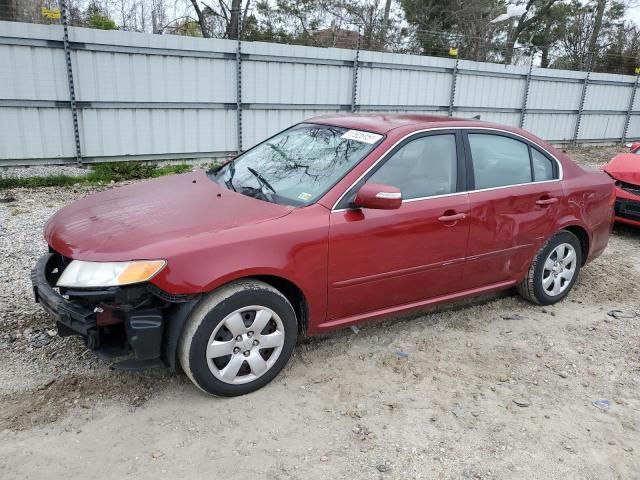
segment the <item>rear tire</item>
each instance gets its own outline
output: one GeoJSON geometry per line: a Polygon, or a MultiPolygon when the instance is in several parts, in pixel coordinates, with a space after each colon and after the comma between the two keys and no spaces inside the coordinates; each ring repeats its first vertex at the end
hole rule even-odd
{"type": "Polygon", "coordinates": [[[553,304],[563,299],[569,293],[576,281],[582,264],[582,253],[580,241],[573,233],[562,229],[549,239],[541,248],[533,260],[527,274],[517,288],[521,296],[530,301],[542,305],[548,305],[553,304]]]}
{"type": "Polygon", "coordinates": [[[250,393],[264,386],[276,377],[292,355],[298,331],[295,312],[289,301],[279,291],[267,284],[258,280],[246,279],[224,286],[207,295],[196,307],[187,321],[178,345],[178,358],[183,369],[192,382],[203,391],[213,395],[229,397],[250,393]]]}

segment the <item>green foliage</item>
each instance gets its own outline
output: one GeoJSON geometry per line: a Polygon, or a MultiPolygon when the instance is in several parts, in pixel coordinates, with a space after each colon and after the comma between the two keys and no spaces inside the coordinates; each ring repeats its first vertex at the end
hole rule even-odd
{"type": "Polygon", "coordinates": [[[104,30],[116,30],[117,26],[115,22],[110,18],[106,16],[98,14],[93,14],[95,15],[90,16],[88,20],[88,26],[92,28],[104,30]]]}
{"type": "Polygon", "coordinates": [[[151,177],[157,177],[175,174],[180,174],[185,173],[191,171],[192,167],[187,164],[178,164],[174,165],[168,165],[156,168],[152,173],[151,177]]]}
{"type": "Polygon", "coordinates": [[[118,25],[109,17],[107,12],[103,9],[101,5],[95,1],[91,1],[88,5],[85,11],[86,25],[91,28],[106,30],[116,30],[118,25]]]}
{"type": "Polygon", "coordinates": [[[129,180],[138,180],[188,172],[192,167],[187,164],[177,164],[161,166],[155,164],[139,162],[112,162],[92,165],[90,170],[86,175],[78,176],[56,175],[40,177],[12,178],[0,178],[0,191],[12,188],[31,188],[72,186],[77,184],[84,185],[107,184],[113,182],[119,182],[129,180]]]}
{"type": "Polygon", "coordinates": [[[167,32],[171,34],[195,37],[202,37],[202,33],[200,29],[200,25],[195,21],[187,19],[185,20],[179,21],[172,25],[167,28],[167,32]]]}
{"type": "Polygon", "coordinates": [[[154,172],[157,168],[156,164],[137,162],[112,162],[108,163],[100,163],[91,166],[92,170],[87,176],[90,182],[108,182],[112,181],[117,182],[127,180],[133,180],[153,177],[154,172]]]}
{"type": "Polygon", "coordinates": [[[63,175],[52,175],[54,176],[38,177],[14,178],[0,178],[0,190],[3,190],[13,188],[34,188],[60,186],[69,186],[81,181],[74,177],[63,175]]]}
{"type": "Polygon", "coordinates": [[[477,0],[473,2],[462,0],[400,0],[400,4],[404,11],[406,20],[413,30],[414,44],[412,49],[424,55],[447,56],[450,47],[458,47],[460,58],[480,61],[493,60],[493,56],[498,49],[498,42],[501,36],[500,28],[505,28],[501,25],[490,24],[490,21],[506,9],[506,2],[502,0],[477,0]]]}

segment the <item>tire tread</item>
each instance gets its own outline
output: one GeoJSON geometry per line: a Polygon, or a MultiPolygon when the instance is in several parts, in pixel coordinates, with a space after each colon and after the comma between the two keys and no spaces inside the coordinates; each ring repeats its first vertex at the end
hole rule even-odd
{"type": "MultiPolygon", "coordinates": [[[[558,231],[547,240],[540,248],[536,254],[524,278],[516,287],[517,291],[522,297],[531,302],[540,305],[546,304],[535,294],[535,275],[537,267],[540,262],[545,260],[542,254],[550,244],[554,243],[559,236],[562,235],[568,234],[575,238],[578,246],[580,256],[582,256],[581,245],[578,238],[572,232],[563,229],[558,231]]],[[[579,272],[579,267],[578,265],[575,275],[577,276],[579,272]]]]}
{"type": "Polygon", "coordinates": [[[279,296],[293,309],[286,297],[281,292],[265,282],[253,279],[244,279],[238,281],[232,282],[217,289],[204,296],[194,309],[185,325],[178,344],[178,359],[183,370],[192,383],[205,393],[212,394],[201,386],[195,377],[191,369],[189,360],[190,354],[190,348],[194,337],[202,321],[210,310],[234,295],[242,291],[251,290],[266,290],[279,296]]]}

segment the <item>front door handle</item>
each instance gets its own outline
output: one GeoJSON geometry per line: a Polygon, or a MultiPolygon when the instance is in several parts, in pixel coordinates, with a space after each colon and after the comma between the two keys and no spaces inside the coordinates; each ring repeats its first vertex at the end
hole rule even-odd
{"type": "Polygon", "coordinates": [[[539,205],[544,206],[554,204],[558,202],[558,198],[554,197],[550,197],[552,198],[542,198],[536,201],[536,204],[539,205]]]}
{"type": "Polygon", "coordinates": [[[467,217],[465,213],[456,213],[458,214],[444,215],[439,217],[438,220],[442,222],[453,222],[457,221],[462,220],[467,217]]]}

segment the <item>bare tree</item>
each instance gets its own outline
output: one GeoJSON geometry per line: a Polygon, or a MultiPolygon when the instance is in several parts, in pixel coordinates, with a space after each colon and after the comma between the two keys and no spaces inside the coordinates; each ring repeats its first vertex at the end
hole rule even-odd
{"type": "Polygon", "coordinates": [[[380,37],[380,43],[383,47],[385,45],[387,32],[388,28],[389,20],[391,5],[391,0],[386,0],[384,12],[382,22],[380,37]]]}
{"type": "Polygon", "coordinates": [[[595,20],[594,21],[593,28],[591,32],[591,38],[590,36],[588,51],[591,52],[595,52],[602,25],[603,18],[607,2],[606,0],[598,0],[597,3],[595,20]]]}
{"type": "Polygon", "coordinates": [[[546,15],[557,0],[528,0],[525,6],[525,11],[517,20],[515,25],[508,32],[504,56],[504,63],[509,64],[512,62],[515,45],[523,31],[546,15]]]}
{"type": "Polygon", "coordinates": [[[211,36],[207,23],[207,19],[205,14],[199,5],[197,0],[190,0],[196,14],[198,23],[200,27],[203,38],[210,38],[211,36]]]}

